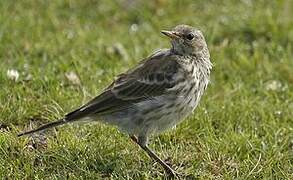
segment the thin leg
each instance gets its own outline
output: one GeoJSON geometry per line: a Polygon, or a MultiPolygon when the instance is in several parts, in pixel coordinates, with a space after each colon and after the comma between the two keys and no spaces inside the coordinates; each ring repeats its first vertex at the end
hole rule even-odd
{"type": "Polygon", "coordinates": [[[145,143],[141,143],[135,136],[131,135],[130,138],[136,143],[145,151],[149,154],[148,155],[161,165],[165,170],[168,174],[174,177],[176,176],[176,172],[167,164],[161,159],[150,149],[148,147],[145,143]]]}

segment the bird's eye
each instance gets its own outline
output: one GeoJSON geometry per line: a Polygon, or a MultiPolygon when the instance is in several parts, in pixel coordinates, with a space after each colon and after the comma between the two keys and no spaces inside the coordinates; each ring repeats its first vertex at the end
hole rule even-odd
{"type": "Polygon", "coordinates": [[[186,37],[188,40],[192,40],[194,38],[194,34],[190,33],[189,34],[188,33],[186,37]]]}

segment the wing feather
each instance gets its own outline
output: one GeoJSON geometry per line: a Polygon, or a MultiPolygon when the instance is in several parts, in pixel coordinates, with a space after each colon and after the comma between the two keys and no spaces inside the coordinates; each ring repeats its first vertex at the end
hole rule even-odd
{"type": "Polygon", "coordinates": [[[66,115],[67,120],[75,119],[79,119],[88,116],[92,114],[98,114],[100,115],[120,111],[124,109],[133,107],[137,103],[138,103],[147,99],[154,99],[155,97],[164,95],[168,89],[173,87],[175,83],[174,77],[178,71],[179,65],[172,55],[168,53],[160,53],[159,56],[153,55],[149,59],[145,60],[134,69],[124,74],[122,74],[102,93],[98,96],[93,99],[83,106],[76,110],[66,115]]]}

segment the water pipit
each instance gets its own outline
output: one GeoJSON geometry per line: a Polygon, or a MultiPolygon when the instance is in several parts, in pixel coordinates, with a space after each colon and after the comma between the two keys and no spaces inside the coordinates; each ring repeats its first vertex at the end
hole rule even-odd
{"type": "Polygon", "coordinates": [[[20,136],[29,134],[68,123],[86,119],[90,121],[99,121],[118,126],[122,131],[127,132],[132,140],[136,143],[164,168],[166,172],[171,175],[175,175],[175,171],[166,163],[155,154],[148,146],[148,139],[151,135],[160,133],[165,130],[174,126],[183,120],[195,110],[209,82],[209,77],[212,66],[210,59],[209,51],[203,34],[197,29],[187,25],[179,25],[170,31],[160,31],[165,35],[171,39],[172,48],[157,51],[148,57],[144,59],[135,67],[120,75],[99,95],[81,107],[67,114],[62,119],[44,125],[36,129],[18,134],[20,136]]]}

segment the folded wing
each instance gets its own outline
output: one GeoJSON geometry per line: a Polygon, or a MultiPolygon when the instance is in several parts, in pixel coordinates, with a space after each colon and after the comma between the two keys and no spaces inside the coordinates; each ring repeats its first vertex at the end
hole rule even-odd
{"type": "Polygon", "coordinates": [[[174,59],[171,55],[165,55],[160,54],[160,56],[153,56],[146,60],[142,61],[137,67],[132,70],[120,75],[109,87],[105,89],[103,93],[96,97],[86,104],[78,109],[66,115],[65,118],[68,121],[80,119],[94,114],[101,115],[115,112],[120,111],[124,109],[130,108],[136,104],[142,101],[153,99],[158,96],[161,96],[169,92],[167,90],[175,86],[175,77],[179,67],[178,63],[174,59]]]}

